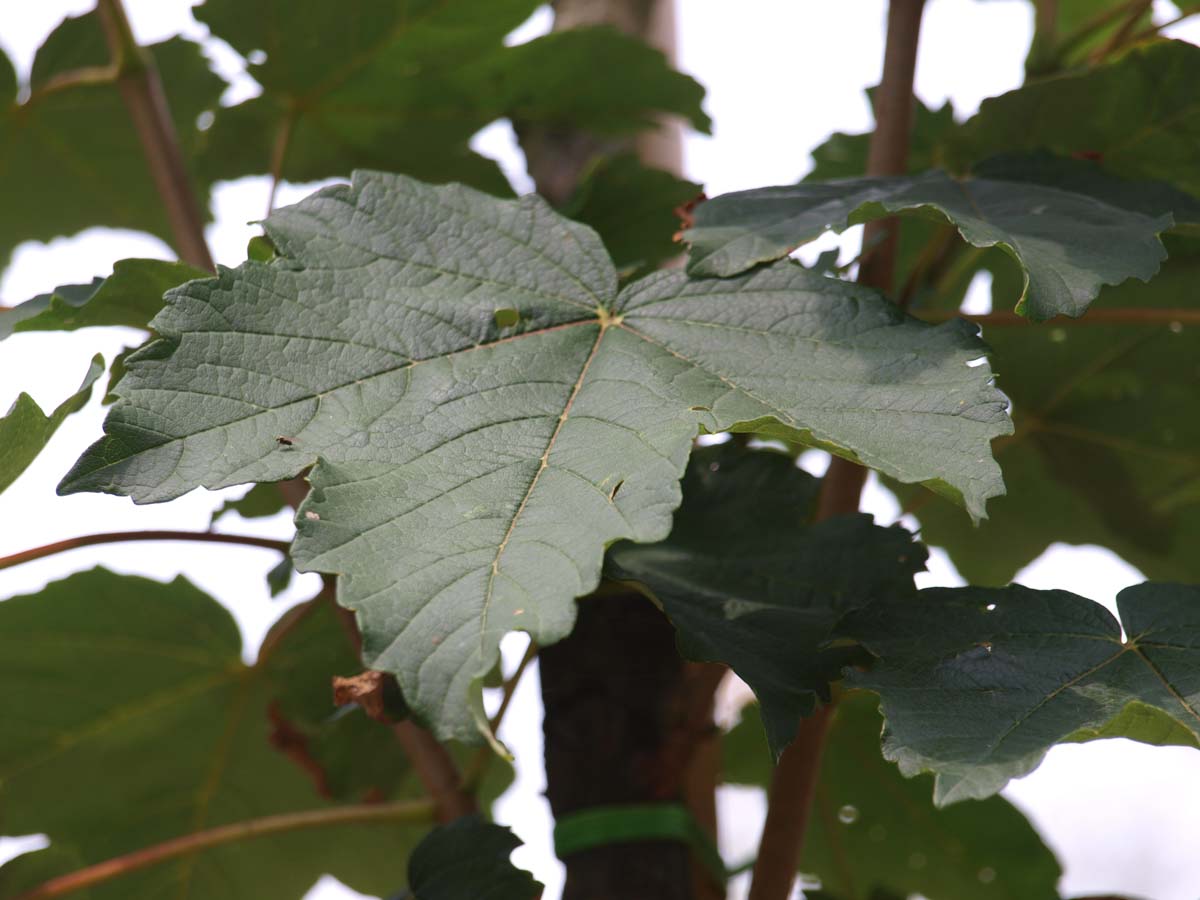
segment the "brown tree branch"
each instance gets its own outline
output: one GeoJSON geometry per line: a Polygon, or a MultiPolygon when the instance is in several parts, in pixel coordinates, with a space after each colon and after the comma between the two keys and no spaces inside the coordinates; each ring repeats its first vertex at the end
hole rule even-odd
{"type": "Polygon", "coordinates": [[[300,829],[364,823],[426,823],[432,821],[433,807],[428,801],[415,801],[400,803],[355,805],[281,814],[216,827],[176,838],[117,857],[49,880],[32,890],[19,895],[13,900],[46,900],[66,895],[169,860],[233,842],[300,829]]]}
{"type": "Polygon", "coordinates": [[[957,311],[935,311],[923,312],[920,317],[927,321],[943,321],[956,318],[962,318],[985,327],[992,326],[1010,327],[1017,326],[1049,327],[1115,324],[1159,324],[1180,328],[1186,324],[1200,324],[1200,310],[1192,308],[1129,308],[1092,309],[1079,318],[1061,316],[1043,323],[1032,322],[1024,316],[1011,312],[1000,312],[976,315],[964,314],[957,311]]]}
{"type": "MultiPolygon", "coordinates": [[[[785,749],[773,774],[769,792],[768,814],[754,871],[749,900],[787,900],[800,860],[832,708],[827,705],[802,722],[795,741],[785,749]]],[[[867,176],[901,175],[906,173],[914,104],[913,85],[924,0],[892,0],[889,4],[883,75],[874,100],[876,127],[869,142],[867,176]]],[[[893,218],[867,224],[862,245],[871,248],[860,267],[858,282],[887,293],[892,289],[899,222],[893,218]]],[[[833,458],[824,478],[816,515],[818,521],[857,510],[867,470],[844,459],[833,458]]]]}
{"type": "Polygon", "coordinates": [[[442,825],[478,811],[478,806],[475,796],[464,788],[463,780],[456,764],[446,748],[430,732],[411,720],[405,720],[392,726],[396,739],[409,759],[434,807],[436,821],[442,825]]]}
{"type": "Polygon", "coordinates": [[[209,271],[216,271],[204,235],[203,220],[183,158],[157,68],[150,54],[136,43],[121,0],[98,0],[97,9],[117,74],[117,84],[142,146],[150,172],[163,203],[180,256],[186,262],[209,271]]]}
{"type": "Polygon", "coordinates": [[[144,530],[137,531],[98,533],[63,540],[0,558],[0,570],[70,550],[94,545],[136,541],[185,541],[220,543],[260,547],[287,554],[291,545],[287,542],[253,536],[218,533],[169,530],[144,530]]]}
{"type": "MultiPolygon", "coordinates": [[[[475,796],[466,786],[455,761],[445,746],[441,744],[433,734],[412,720],[404,720],[390,726],[397,740],[434,805],[436,822],[445,824],[463,816],[477,812],[478,806],[475,796]]],[[[334,578],[326,576],[326,592],[338,615],[347,639],[357,654],[361,654],[361,635],[353,612],[336,604],[334,578]]]]}

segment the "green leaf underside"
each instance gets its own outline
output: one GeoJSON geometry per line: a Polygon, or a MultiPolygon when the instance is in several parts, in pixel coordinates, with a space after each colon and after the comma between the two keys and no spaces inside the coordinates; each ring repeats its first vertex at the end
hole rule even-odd
{"type": "Polygon", "coordinates": [[[994,794],[1011,779],[1034,769],[1052,744],[1096,734],[1181,743],[1180,729],[1163,729],[1129,704],[1153,707],[1169,715],[1194,736],[1200,734],[1200,587],[1147,583],[1122,590],[1116,600],[1128,638],[1122,642],[1120,625],[1104,607],[1066,591],[1036,591],[1016,585],[1005,588],[942,588],[922,591],[916,603],[874,606],[848,614],[837,633],[860,641],[880,659],[869,672],[850,672],[847,683],[878,692],[886,721],[883,753],[906,773],[936,772],[935,802],[940,805],[994,794]],[[1117,719],[1132,729],[1119,736],[1111,725],[1117,719]]]}
{"type": "MultiPolygon", "coordinates": [[[[925,775],[907,779],[879,753],[880,720],[875,696],[854,691],[839,698],[824,751],[799,871],[818,878],[826,889],[846,900],[867,900],[882,888],[904,897],[919,894],[932,900],[1001,900],[1050,900],[1059,896],[1055,888],[1061,870],[1055,858],[1023,815],[1000,796],[938,810],[930,801],[933,777],[925,775]]],[[[769,786],[771,773],[763,726],[753,705],[723,741],[724,775],[726,782],[769,786]]]]}
{"type": "MultiPolygon", "coordinates": [[[[6,209],[13,211],[0,226],[0,267],[21,240],[45,240],[95,226],[140,229],[170,242],[172,232],[152,178],[147,177],[145,159],[137,134],[131,126],[116,83],[74,86],[45,93],[40,92],[51,78],[76,69],[107,65],[110,57],[95,13],[66,19],[46,40],[34,59],[30,86],[33,94],[27,102],[16,103],[17,81],[7,58],[0,54],[0,176],[3,180],[6,209]]],[[[201,112],[216,107],[224,82],[210,71],[198,45],[177,37],[149,47],[159,69],[185,159],[190,162],[196,151],[200,134],[195,123],[201,112]]]]}
{"type": "Polygon", "coordinates": [[[777,756],[795,736],[801,717],[812,713],[817,699],[829,700],[829,685],[857,655],[852,648],[821,648],[840,615],[877,599],[899,597],[914,591],[913,574],[923,568],[925,552],[903,528],[877,528],[866,515],[840,517],[813,526],[809,522],[820,482],[796,466],[791,456],[771,451],[749,451],[728,443],[694,452],[683,482],[683,501],[670,536],[658,544],[619,543],[610,549],[604,574],[614,579],[639,582],[659,602],[679,632],[679,647],[687,658],[727,663],[754,691],[762,707],[772,750],[777,756]]]}
{"type": "MultiPolygon", "coordinates": [[[[77,851],[80,864],[92,864],[171,838],[224,824],[375,799],[390,801],[423,797],[423,788],[395,751],[394,734],[357,710],[339,715],[330,701],[330,677],[353,674],[359,668],[331,603],[320,599],[288,611],[270,633],[254,666],[243,664],[238,629],[225,609],[181,578],[167,584],[95,569],[49,585],[42,592],[0,602],[0,674],[6,689],[0,697],[0,805],[7,834],[46,833],[54,846],[77,851]]],[[[298,830],[222,846],[133,873],[91,888],[94,900],[148,897],[296,900],[325,872],[361,891],[380,895],[403,881],[405,855],[423,835],[425,827],[381,823],[298,830]]],[[[489,801],[503,789],[503,773],[484,788],[489,801]]]]}
{"type": "Polygon", "coordinates": [[[1082,154],[1097,158],[1105,169],[1120,176],[1162,180],[1200,197],[1200,169],[1194,162],[1200,155],[1200,97],[1194,87],[1200,79],[1200,47],[1184,41],[1156,41],[1132,49],[1113,62],[1078,74],[1037,81],[1000,96],[984,100],[978,112],[947,145],[949,161],[960,165],[995,153],[1044,149],[1066,156],[1082,154]]]}
{"type": "Polygon", "coordinates": [[[265,228],[282,256],[270,265],[251,262],[173,291],[152,325],[165,339],[131,357],[103,438],[82,457],[59,491],[94,490],[131,495],[138,502],[166,500],[192,489],[286,478],[314,463],[311,495],[301,510],[294,558],[305,569],[340,573],[340,602],[358,611],[368,665],[395,672],[409,701],[443,736],[472,734],[483,714],[467,710],[468,688],[493,668],[501,635],[520,628],[545,645],[567,635],[574,620],[573,598],[595,588],[605,547],[619,539],[654,542],[667,535],[691,441],[699,431],[761,430],[834,449],[907,482],[927,482],[960,496],[973,516],[1003,488],[988,443],[1010,428],[986,366],[968,367],[983,348],[965,322],[924,326],[864,288],[811,274],[787,261],[738,279],[690,281],[680,272],[654,274],[617,293],[615,272],[594,231],[556,215],[537,197],[502,202],[457,185],[436,189],[404,177],[358,172],[352,185],[328,188],[268,219],[265,228]],[[498,328],[495,310],[517,309],[518,326],[498,328]]]}
{"type": "Polygon", "coordinates": [[[18,332],[35,331],[69,331],[92,326],[121,326],[144,328],[161,308],[164,291],[193,279],[208,277],[209,273],[184,263],[145,259],[127,259],[116,262],[112,275],[106,279],[96,278],[89,284],[60,286],[50,293],[39,295],[9,310],[0,311],[0,341],[18,332]]]}
{"type": "Polygon", "coordinates": [[[476,817],[466,817],[436,829],[424,838],[411,854],[408,867],[409,889],[414,900],[462,900],[467,897],[485,900],[533,900],[541,895],[542,885],[528,872],[513,865],[509,856],[522,843],[507,827],[486,823],[476,817]]]}
{"type": "Polygon", "coordinates": [[[1166,255],[1157,235],[1173,226],[1170,205],[1153,216],[1133,203],[1115,205],[1126,194],[1111,187],[1112,179],[1094,172],[1095,189],[1084,194],[1080,182],[1070,191],[1049,184],[1019,181],[1019,171],[1006,164],[958,178],[939,171],[887,178],[867,178],[756,189],[725,195],[697,206],[694,227],[684,234],[691,245],[690,273],[725,277],[781,257],[830,228],[837,230],[895,214],[929,216],[954,223],[965,240],[978,247],[998,247],[1011,255],[1024,269],[1025,283],[1017,309],[1035,320],[1083,314],[1103,284],[1114,284],[1135,277],[1145,281],[1155,274],[1166,255]]]}
{"type": "Polygon", "coordinates": [[[98,355],[92,359],[82,385],[47,416],[27,392],[19,394],[9,411],[0,421],[0,493],[10,486],[38,456],[65,419],[85,406],[91,396],[93,384],[104,371],[104,359],[98,355]]]}
{"type": "MultiPolygon", "coordinates": [[[[994,453],[1006,472],[1007,494],[989,504],[989,519],[977,529],[961,529],[958,508],[904,486],[890,485],[920,520],[924,541],[945,548],[963,577],[973,584],[1004,585],[1054,542],[1103,545],[1135,566],[1150,580],[1200,583],[1200,427],[1200,418],[1190,414],[1200,385],[1200,330],[1193,321],[1101,322],[1089,317],[1070,327],[985,329],[993,364],[1003,375],[1004,390],[1012,400],[1016,436],[996,444],[994,453]]],[[[1131,283],[1102,291],[1093,308],[1146,311],[1178,309],[1183,317],[1200,310],[1200,241],[1168,236],[1170,256],[1159,275],[1147,285],[1131,283]]]]}

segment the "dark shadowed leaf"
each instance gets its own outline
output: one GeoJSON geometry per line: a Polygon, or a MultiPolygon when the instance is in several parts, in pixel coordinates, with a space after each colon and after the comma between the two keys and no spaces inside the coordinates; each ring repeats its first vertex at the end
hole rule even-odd
{"type": "Polygon", "coordinates": [[[410,856],[408,868],[409,889],[412,900],[463,900],[468,897],[483,900],[533,900],[541,895],[542,887],[528,872],[513,865],[509,855],[522,843],[507,827],[486,823],[476,817],[467,817],[435,829],[420,842],[410,856]]]}
{"type": "MultiPolygon", "coordinates": [[[[84,864],[77,853],[64,847],[54,846],[20,855],[0,865],[0,900],[13,900],[49,880],[81,868],[84,864]]],[[[94,895],[86,888],[71,893],[72,900],[90,900],[94,895]]]]}
{"type": "MultiPolygon", "coordinates": [[[[7,834],[44,833],[91,864],[173,837],[230,822],[369,799],[392,800],[420,796],[421,788],[405,768],[391,731],[356,710],[342,716],[331,706],[330,677],[355,672],[358,666],[331,604],[323,599],[289,611],[268,636],[255,665],[243,664],[237,626],[224,608],[182,579],[165,584],[96,569],[47,586],[41,593],[0,602],[0,670],[5,688],[0,698],[0,805],[7,834]]],[[[381,823],[293,831],[222,846],[156,866],[92,888],[94,898],[177,896],[296,900],[326,871],[361,891],[377,894],[402,881],[405,855],[425,831],[423,826],[381,823]]]]}
{"type": "Polygon", "coordinates": [[[11,309],[0,311],[0,341],[16,332],[36,331],[69,331],[92,326],[123,326],[143,328],[161,308],[164,291],[193,279],[208,277],[209,273],[186,264],[149,259],[124,259],[116,263],[112,274],[106,279],[96,278],[89,284],[60,286],[50,293],[39,295],[11,309]]]}
{"type": "MultiPolygon", "coordinates": [[[[22,240],[47,240],[98,225],[147,231],[169,242],[172,236],[163,204],[148,173],[141,145],[114,82],[57,87],[54,78],[76,68],[105,66],[110,59],[95,13],[77,18],[68,18],[49,36],[34,60],[28,101],[16,103],[17,84],[9,61],[0,54],[0,145],[4,149],[0,165],[6,214],[0,228],[0,267],[6,262],[13,248],[22,240]]],[[[225,83],[210,71],[198,45],[177,37],[149,48],[159,68],[185,158],[193,159],[200,133],[195,122],[201,112],[215,107],[225,83]]],[[[199,184],[202,203],[207,185],[199,184]]]]}
{"type": "Polygon", "coordinates": [[[212,514],[211,523],[215,522],[227,513],[234,512],[244,518],[261,518],[273,516],[285,509],[287,504],[278,484],[269,482],[254,485],[239,499],[226,501],[212,514]]]}
{"type": "Polygon", "coordinates": [[[762,707],[772,750],[777,755],[795,736],[801,717],[811,713],[818,699],[829,699],[829,685],[855,657],[854,649],[821,648],[840,615],[877,599],[898,597],[915,591],[912,574],[922,569],[926,553],[903,528],[877,528],[866,515],[841,517],[814,525],[809,523],[820,481],[798,468],[789,454],[744,450],[730,443],[695,451],[683,482],[683,501],[670,536],[658,544],[619,543],[608,552],[606,576],[641,584],[662,607],[678,630],[680,650],[691,659],[725,662],[754,690],[762,707]]]}
{"type": "Polygon", "coordinates": [[[598,160],[582,179],[576,192],[561,211],[571,218],[589,225],[598,232],[621,275],[643,275],[683,252],[683,248],[674,238],[680,226],[676,209],[700,195],[700,185],[677,178],[666,172],[645,167],[632,153],[598,160]]]}
{"type": "Polygon", "coordinates": [[[684,234],[691,245],[689,269],[693,274],[727,276],[781,257],[830,228],[837,230],[897,213],[921,216],[954,223],[965,240],[978,247],[1000,247],[1024,268],[1025,285],[1016,309],[1034,319],[1083,314],[1103,284],[1115,284],[1133,277],[1148,281],[1166,255],[1157,235],[1173,225],[1171,199],[1152,195],[1159,204],[1149,203],[1143,187],[1121,183],[1097,171],[1075,174],[1069,189],[1047,182],[1040,160],[1031,165],[1035,179],[1024,178],[1025,165],[1005,159],[979,167],[974,174],[958,178],[939,171],[889,178],[868,178],[757,189],[724,195],[697,207],[694,227],[684,234]]]}
{"type": "Polygon", "coordinates": [[[673,113],[687,119],[698,130],[708,132],[712,125],[701,106],[705,91],[693,78],[672,70],[662,52],[611,27],[597,27],[560,30],[517,46],[497,57],[492,67],[492,75],[506,115],[521,122],[567,123],[599,133],[630,133],[654,125],[654,113],[673,113]]]}
{"type": "Polygon", "coordinates": [[[20,393],[6,415],[0,419],[0,492],[10,486],[41,452],[67,416],[83,408],[91,396],[93,384],[104,371],[104,359],[98,355],[93,358],[79,389],[47,416],[28,393],[20,393]]]}
{"type": "Polygon", "coordinates": [[[1200,168],[1194,162],[1200,155],[1200,96],[1194,88],[1200,80],[1200,47],[1183,41],[1161,41],[1134,48],[1110,64],[1077,74],[1038,81],[982,103],[979,111],[947,146],[949,161],[962,166],[997,153],[1043,149],[1065,156],[1077,155],[1097,159],[1106,170],[1125,177],[1164,181],[1200,197],[1200,168]]]}
{"type": "Polygon", "coordinates": [[[935,801],[940,805],[992,795],[1012,779],[1033,770],[1054,743],[1094,735],[1200,745],[1200,587],[1146,583],[1123,590],[1117,597],[1121,625],[1104,607],[1066,591],[1036,591],[1016,585],[1006,588],[939,588],[922,591],[914,603],[879,604],[849,614],[837,628],[839,634],[860,641],[880,659],[869,672],[849,672],[847,683],[879,692],[885,718],[884,753],[908,775],[927,770],[936,773],[935,801]],[[1174,718],[1181,727],[1163,730],[1160,716],[1146,717],[1143,707],[1152,707],[1174,718]],[[1116,734],[1114,719],[1131,727],[1128,733],[1116,734]]]}
{"type": "Polygon", "coordinates": [[[1200,384],[1200,329],[1192,319],[1200,308],[1200,243],[1168,235],[1170,256],[1161,273],[1147,286],[1134,282],[1100,292],[1094,311],[1129,310],[1132,315],[1166,312],[1157,322],[1103,321],[1088,316],[1066,327],[984,327],[1003,390],[1012,398],[1016,435],[996,444],[995,452],[1005,471],[1007,494],[989,505],[989,519],[977,529],[961,529],[958,509],[906,487],[891,486],[919,518],[925,542],[946,548],[962,575],[974,584],[1003,585],[1054,542],[1103,545],[1121,556],[1152,580],[1200,582],[1200,419],[1191,414],[1200,384]],[[1170,311],[1178,309],[1181,321],[1171,321],[1170,311]]]}
{"type": "Polygon", "coordinates": [[[655,541],[666,537],[691,443],[699,431],[749,430],[831,449],[908,482],[921,482],[959,498],[974,516],[1003,488],[988,445],[1009,428],[1004,399],[991,385],[988,367],[966,365],[983,351],[971,328],[960,322],[931,327],[906,317],[877,293],[784,262],[737,279],[694,281],[677,271],[654,274],[617,292],[617,274],[594,231],[556,215],[536,196],[505,202],[459,186],[434,188],[404,177],[358,172],[353,185],[329,188],[269,218],[265,227],[281,255],[269,265],[254,262],[172,291],[153,326],[164,338],[132,357],[104,438],[81,459],[59,490],[121,492],[140,502],[166,500],[196,487],[282,479],[312,465],[312,493],[301,510],[294,557],[303,569],[342,573],[340,601],[359,612],[367,666],[395,672],[410,704],[444,736],[471,736],[482,721],[477,683],[494,667],[502,634],[525,629],[543,646],[570,633],[575,598],[597,585],[604,548],[617,540],[655,541]],[[518,325],[498,326],[497,309],[518,311],[518,325]]]}
{"type": "MultiPolygon", "coordinates": [[[[1059,896],[1055,888],[1060,872],[1057,860],[1022,814],[1000,796],[938,809],[930,801],[933,779],[929,774],[906,779],[880,752],[881,720],[876,696],[854,691],[839,698],[825,748],[800,869],[843,900],[872,900],[881,889],[903,897],[919,894],[932,900],[1050,900],[1059,896]]],[[[723,743],[724,780],[767,787],[772,773],[763,727],[755,707],[751,706],[723,743]]]]}

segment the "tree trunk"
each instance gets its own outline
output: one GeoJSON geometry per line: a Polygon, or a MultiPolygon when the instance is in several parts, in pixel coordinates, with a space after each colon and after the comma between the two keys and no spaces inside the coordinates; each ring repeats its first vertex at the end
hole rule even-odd
{"type": "MultiPolygon", "coordinates": [[[[649,601],[635,593],[603,593],[580,600],[578,623],[569,639],[540,651],[548,798],[556,819],[587,808],[622,804],[685,803],[704,830],[715,835],[715,731],[712,721],[712,695],[721,671],[683,662],[675,651],[673,627],[649,601]]],[[[714,900],[724,893],[694,861],[689,847],[681,841],[654,840],[605,845],[567,855],[564,900],[714,900]]],[[[632,139],[601,138],[573,129],[515,124],[538,192],[558,206],[571,196],[585,167],[597,156],[634,149],[646,164],[678,174],[682,172],[681,125],[663,120],[657,128],[632,139]]],[[[674,0],[556,0],[555,30],[607,24],[644,40],[674,59],[674,0]]]]}
{"type": "MultiPolygon", "coordinates": [[[[680,767],[665,772],[675,699],[683,682],[683,663],[674,649],[674,628],[646,598],[631,593],[590,597],[580,601],[578,622],[570,638],[542,650],[539,656],[545,712],[545,757],[548,797],[556,819],[590,807],[679,801],[683,798],[680,767]]],[[[692,895],[689,850],[683,842],[642,841],[634,843],[612,844],[568,855],[564,900],[688,900],[692,895]]]]}

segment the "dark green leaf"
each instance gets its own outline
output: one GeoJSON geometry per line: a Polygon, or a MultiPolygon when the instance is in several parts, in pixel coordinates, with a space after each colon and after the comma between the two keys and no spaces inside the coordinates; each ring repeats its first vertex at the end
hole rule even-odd
{"type": "Polygon", "coordinates": [[[226,501],[212,514],[211,523],[215,522],[227,513],[235,512],[244,518],[261,518],[273,516],[285,509],[287,504],[278,484],[270,482],[255,485],[239,499],[226,501]]]}
{"type": "MultiPolygon", "coordinates": [[[[183,834],[226,823],[376,797],[388,800],[419,796],[422,790],[403,765],[390,730],[358,712],[337,715],[330,700],[330,677],[358,670],[332,605],[322,599],[291,610],[269,634],[254,666],[243,664],[237,627],[225,609],[180,578],[168,585],[96,569],[50,585],[40,593],[0,602],[0,720],[0,801],[7,833],[46,833],[54,843],[74,848],[87,865],[183,834]]],[[[177,896],[296,900],[326,871],[361,891],[379,893],[403,879],[404,857],[424,831],[420,826],[381,823],[300,830],[255,838],[252,845],[228,844],[138,872],[92,889],[94,898],[177,896]]]]}
{"type": "Polygon", "coordinates": [[[673,70],[662,52],[609,26],[560,30],[509,49],[494,61],[493,76],[507,115],[520,122],[566,123],[596,132],[622,134],[654,126],[654,113],[673,113],[687,118],[696,129],[708,133],[712,123],[701,107],[705,90],[692,78],[673,70]]]}
{"type": "MultiPolygon", "coordinates": [[[[49,36],[34,60],[29,100],[18,104],[9,62],[0,63],[0,89],[7,87],[0,103],[0,147],[5,148],[0,167],[6,209],[12,211],[0,226],[0,267],[16,245],[23,240],[46,240],[97,225],[147,231],[169,242],[171,231],[163,205],[146,167],[143,151],[114,82],[51,88],[51,78],[80,67],[106,65],[110,59],[94,12],[77,18],[68,18],[49,36]]],[[[225,84],[210,71],[198,46],[179,37],[148,47],[158,65],[184,155],[191,161],[200,135],[195,122],[200,113],[214,107],[225,84]]]]}
{"type": "Polygon", "coordinates": [[[874,527],[869,516],[847,516],[809,525],[819,481],[798,468],[791,456],[771,451],[746,451],[730,443],[694,452],[683,485],[684,500],[669,538],[656,544],[619,543],[608,552],[606,576],[641,583],[660,604],[679,632],[679,647],[687,658],[727,663],[754,690],[762,706],[772,749],[777,756],[794,738],[802,716],[811,714],[818,699],[829,700],[829,685],[854,658],[854,650],[821,648],[835,622],[846,612],[877,599],[913,593],[913,574],[922,569],[926,554],[905,529],[874,527]]]}
{"type": "MultiPolygon", "coordinates": [[[[22,854],[0,865],[0,900],[13,900],[49,880],[76,870],[83,867],[83,863],[77,853],[64,847],[56,846],[22,854]]],[[[71,893],[72,900],[89,900],[94,896],[88,889],[81,889],[71,893]]]]}
{"type": "MultiPolygon", "coordinates": [[[[1004,252],[996,248],[987,249],[972,247],[959,240],[957,231],[953,226],[922,218],[908,217],[901,228],[893,282],[899,299],[912,310],[958,310],[975,275],[982,268],[993,272],[1017,267],[1004,252]]],[[[865,176],[870,133],[852,134],[835,133],[812,153],[814,168],[805,178],[806,183],[865,176]]],[[[914,113],[908,171],[916,174],[939,164],[941,143],[956,125],[950,103],[935,111],[917,100],[914,113]]],[[[1001,296],[993,282],[994,307],[999,308],[1001,302],[1016,304],[1022,289],[1019,278],[1011,297],[1001,296]]]]}
{"type": "Polygon", "coordinates": [[[1116,600],[1128,638],[1123,642],[1119,623],[1101,606],[1067,591],[1036,591],[1016,585],[1006,588],[927,589],[915,603],[878,604],[849,614],[837,628],[840,634],[860,641],[880,659],[870,671],[848,673],[848,683],[878,692],[886,721],[883,752],[907,774],[936,772],[935,802],[940,805],[994,794],[1010,779],[1032,771],[1053,744],[1088,734],[1177,742],[1190,733],[1190,745],[1200,748],[1200,587],[1147,583],[1122,590],[1116,600]],[[1182,727],[1165,731],[1138,710],[1148,705],[1176,719],[1182,727]],[[1120,717],[1132,730],[1118,736],[1112,724],[1120,717]]]}
{"type": "MultiPolygon", "coordinates": [[[[823,143],[812,151],[813,169],[805,178],[806,183],[862,177],[865,173],[871,132],[852,134],[835,132],[823,143]]],[[[939,162],[938,151],[942,141],[955,125],[953,105],[947,101],[939,110],[933,110],[916,99],[911,131],[912,135],[908,156],[908,171],[914,174],[936,166],[939,162]]],[[[876,89],[869,89],[867,98],[873,103],[876,89]]]]}
{"type": "Polygon", "coordinates": [[[1200,243],[1168,236],[1169,259],[1150,285],[1132,283],[1100,292],[1094,311],[1129,310],[1130,320],[1103,322],[1093,315],[1061,328],[986,327],[985,334],[1004,390],[1012,399],[1017,435],[995,446],[1006,475],[1007,495],[989,504],[989,519],[977,529],[961,529],[958,509],[901,486],[891,486],[920,519],[924,541],[946,548],[962,575],[974,584],[1003,585],[1054,542],[1107,546],[1153,580],[1200,582],[1200,491],[1200,419],[1190,414],[1200,382],[1200,330],[1192,320],[1200,309],[1200,243]],[[1135,316],[1161,311],[1159,320],[1139,324],[1135,316]],[[1171,322],[1171,310],[1177,310],[1182,321],[1171,322]]]}
{"type": "Polygon", "coordinates": [[[342,176],[358,166],[408,172],[431,181],[462,181],[495,193],[511,192],[496,164],[468,149],[471,135],[502,114],[476,62],[503,52],[502,37],[532,14],[537,0],[419,0],[402,4],[357,0],[335,4],[312,0],[249,16],[240,0],[208,0],[193,13],[245,57],[265,52],[265,60],[252,62],[247,70],[263,86],[264,94],[218,112],[207,134],[202,167],[210,177],[224,179],[273,172],[294,183],[342,176]]]}
{"type": "Polygon", "coordinates": [[[0,418],[0,476],[0,492],[9,487],[40,453],[67,416],[82,409],[90,398],[93,384],[104,371],[104,359],[98,355],[93,358],[79,389],[56,408],[50,415],[46,415],[28,393],[20,393],[5,417],[0,418]]]}
{"type": "Polygon", "coordinates": [[[284,479],[311,465],[313,492],[301,511],[294,557],[304,569],[341,573],[341,602],[358,611],[368,666],[395,672],[410,703],[444,735],[469,736],[482,721],[477,682],[494,666],[503,633],[526,629],[544,646],[570,633],[576,598],[597,585],[604,547],[621,538],[652,542],[666,537],[688,453],[698,431],[749,430],[830,449],[907,481],[926,483],[960,499],[975,516],[1003,488],[988,443],[1009,428],[1003,397],[991,385],[987,366],[967,366],[983,349],[965,322],[931,327],[910,319],[874,292],[782,263],[737,279],[691,281],[681,272],[658,273],[617,292],[615,271],[594,231],[554,214],[538,197],[504,202],[458,186],[434,188],[403,177],[359,172],[352,185],[329,188],[267,220],[266,229],[282,255],[269,266],[253,262],[172,291],[153,327],[165,338],[132,357],[104,438],[85,454],[59,490],[124,493],[141,502],[166,500],[196,487],[284,479]],[[518,309],[520,324],[500,330],[493,319],[496,308],[518,309]]]}
{"type": "Polygon", "coordinates": [[[286,591],[290,584],[295,571],[290,557],[285,556],[278,564],[269,571],[266,578],[271,597],[276,597],[286,591]]]}
{"type": "Polygon", "coordinates": [[[1154,16],[1152,4],[1131,4],[1123,0],[1055,0],[1050,14],[1034,15],[1035,33],[1026,62],[1027,79],[1057,74],[1074,66],[1085,63],[1088,57],[1100,50],[1128,21],[1134,34],[1152,25],[1154,16]]]}
{"type": "Polygon", "coordinates": [[[693,274],[727,276],[782,256],[831,227],[837,230],[897,213],[929,216],[954,223],[967,242],[980,247],[997,246],[1012,256],[1025,270],[1025,283],[1017,310],[1038,321],[1060,314],[1080,316],[1104,284],[1115,284],[1132,277],[1148,281],[1166,255],[1157,235],[1172,226],[1171,204],[1151,214],[1136,187],[1122,185],[1096,171],[1076,178],[1070,191],[1035,181],[1015,180],[1023,171],[1006,161],[959,179],[937,171],[915,176],[874,178],[758,189],[725,195],[700,205],[695,212],[695,226],[684,234],[692,246],[689,269],[693,274]]]}
{"type": "Polygon", "coordinates": [[[1200,96],[1194,87],[1200,80],[1200,47],[1183,41],[1160,41],[1133,48],[1114,62],[1082,73],[1039,81],[983,102],[979,111],[947,145],[948,157],[959,166],[1002,152],[1045,149],[1063,156],[1077,155],[1098,159],[1107,171],[1127,177],[1163,181],[1200,196],[1200,169],[1194,162],[1200,155],[1200,96]]]}
{"type": "Polygon", "coordinates": [[[124,259],[116,263],[112,274],[106,279],[96,278],[89,284],[60,286],[50,293],[39,295],[9,310],[0,311],[0,341],[17,332],[36,331],[69,331],[92,326],[123,326],[143,328],[162,307],[164,292],[192,279],[208,277],[209,273],[186,264],[149,259],[124,259]]]}
{"type": "MultiPolygon", "coordinates": [[[[906,778],[879,753],[881,722],[875,696],[854,691],[839,698],[825,748],[800,870],[816,877],[836,896],[851,900],[869,900],[881,889],[904,897],[919,894],[932,900],[1001,900],[1031,900],[1057,898],[1058,862],[1022,814],[1000,796],[938,809],[929,802],[934,779],[928,775],[906,778]]],[[[745,709],[741,723],[725,738],[723,746],[725,781],[769,786],[771,771],[762,724],[754,707],[745,709]]]]}
{"type": "Polygon", "coordinates": [[[409,860],[408,877],[412,900],[463,900],[468,897],[483,900],[533,900],[541,895],[542,887],[528,872],[513,865],[508,857],[522,843],[507,827],[486,823],[476,817],[467,817],[435,829],[418,844],[409,860]]]}
{"type": "Polygon", "coordinates": [[[576,192],[562,210],[564,214],[593,228],[598,232],[619,271],[642,275],[660,267],[661,263],[681,254],[683,247],[674,240],[680,225],[676,209],[699,195],[701,186],[678,178],[666,172],[645,167],[632,153],[598,160],[582,179],[576,192]]]}
{"type": "Polygon", "coordinates": [[[218,113],[209,134],[203,165],[211,177],[228,178],[271,171],[292,182],[343,176],[352,169],[368,167],[404,172],[434,182],[459,181],[501,195],[512,191],[494,163],[470,151],[468,141],[482,126],[502,117],[616,133],[630,133],[653,124],[655,113],[679,113],[706,130],[709,121],[699,106],[704,92],[694,80],[672,70],[661,53],[610,28],[590,28],[552,34],[515,47],[505,47],[501,40],[536,9],[536,0],[420,0],[402,5],[354,2],[351,8],[310,1],[273,15],[247,16],[237,0],[208,0],[195,14],[245,56],[265,51],[265,60],[248,68],[264,87],[264,94],[218,113]]]}

